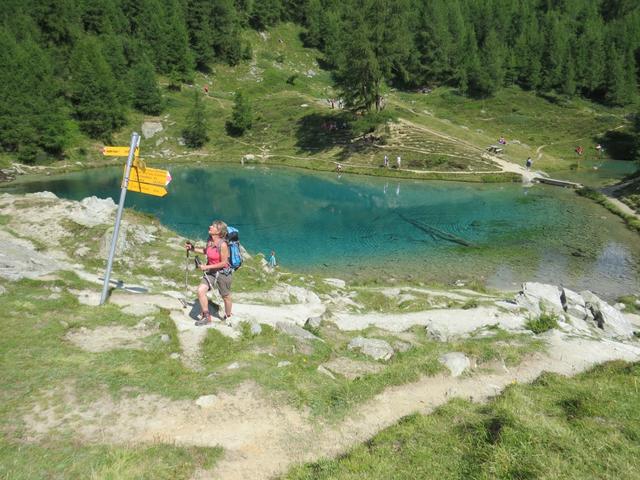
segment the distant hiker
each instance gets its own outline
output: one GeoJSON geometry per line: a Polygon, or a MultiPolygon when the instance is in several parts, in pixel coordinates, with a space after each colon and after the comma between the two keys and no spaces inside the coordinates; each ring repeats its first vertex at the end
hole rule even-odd
{"type": "Polygon", "coordinates": [[[386,154],[384,157],[384,167],[387,168],[388,168],[389,164],[388,156],[386,154]]]}
{"type": "Polygon", "coordinates": [[[526,161],[526,169],[529,170],[530,170],[531,167],[533,162],[532,161],[531,157],[528,157],[526,161]]]}
{"type": "Polygon", "coordinates": [[[205,84],[203,88],[205,94],[208,95],[209,91],[209,85],[207,84],[205,84]]]}
{"type": "Polygon", "coordinates": [[[595,147],[596,151],[598,155],[599,156],[600,156],[603,150],[603,148],[601,144],[597,144],[595,147]]]}
{"type": "Polygon", "coordinates": [[[401,156],[397,156],[396,162],[397,164],[397,168],[400,169],[401,167],[401,156]]]}
{"type": "Polygon", "coordinates": [[[269,267],[273,268],[274,270],[277,265],[277,263],[275,255],[275,251],[272,250],[268,262],[269,267]]]}
{"type": "Polygon", "coordinates": [[[226,239],[228,231],[227,223],[217,220],[212,222],[208,230],[209,236],[205,247],[199,248],[188,241],[185,245],[187,250],[206,255],[207,259],[206,265],[202,264],[198,267],[205,273],[198,289],[198,298],[202,312],[200,318],[196,323],[197,327],[211,323],[211,315],[208,308],[209,302],[206,293],[216,285],[220,295],[223,299],[225,311],[224,320],[230,319],[232,313],[232,306],[231,289],[233,269],[230,263],[230,250],[226,239]]]}
{"type": "Polygon", "coordinates": [[[338,173],[342,172],[342,165],[339,163],[338,162],[336,166],[336,170],[338,173]]]}
{"type": "Polygon", "coordinates": [[[506,145],[507,142],[506,141],[504,137],[502,136],[501,136],[498,141],[498,143],[502,145],[506,145]]]}
{"type": "Polygon", "coordinates": [[[577,146],[575,150],[575,151],[579,157],[580,156],[582,155],[584,150],[582,146],[577,146]]]}

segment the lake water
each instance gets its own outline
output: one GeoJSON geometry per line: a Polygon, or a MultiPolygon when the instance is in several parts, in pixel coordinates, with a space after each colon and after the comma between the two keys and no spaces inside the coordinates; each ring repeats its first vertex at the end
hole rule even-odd
{"type": "MultiPolygon", "coordinates": [[[[240,229],[242,244],[252,253],[275,251],[280,264],[287,269],[346,278],[393,278],[448,283],[457,279],[482,281],[492,287],[512,288],[523,281],[545,281],[579,289],[589,288],[610,298],[618,294],[638,292],[640,283],[640,236],[626,229],[620,219],[570,190],[545,186],[526,188],[518,184],[481,185],[449,182],[401,181],[374,177],[311,173],[301,170],[262,167],[213,166],[209,167],[169,167],[173,177],[167,197],[159,198],[128,192],[126,206],[156,215],[163,224],[190,238],[203,241],[210,221],[219,218],[240,229]]],[[[51,191],[64,198],[79,199],[93,195],[119,199],[120,168],[80,172],[15,184],[2,190],[16,192],[51,191]]]]}

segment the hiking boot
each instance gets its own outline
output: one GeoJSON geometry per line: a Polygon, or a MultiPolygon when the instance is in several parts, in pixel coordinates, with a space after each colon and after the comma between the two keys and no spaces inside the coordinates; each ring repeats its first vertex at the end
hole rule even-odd
{"type": "Polygon", "coordinates": [[[196,326],[202,326],[207,325],[211,323],[211,317],[209,313],[210,312],[203,312],[200,317],[195,323],[196,326]]]}

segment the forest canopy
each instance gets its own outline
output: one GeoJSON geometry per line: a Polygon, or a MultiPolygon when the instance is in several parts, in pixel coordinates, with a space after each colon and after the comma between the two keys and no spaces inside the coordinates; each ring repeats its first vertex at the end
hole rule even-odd
{"type": "Polygon", "coordinates": [[[302,25],[305,45],[319,49],[348,108],[365,111],[382,108],[382,95],[387,85],[408,89],[446,85],[465,95],[486,98],[509,84],[542,92],[555,92],[569,97],[578,95],[613,106],[626,106],[637,101],[640,58],[640,4],[635,0],[103,0],[5,0],[0,16],[0,148],[26,162],[63,155],[73,133],[79,130],[91,138],[106,140],[126,123],[126,113],[130,108],[157,115],[163,107],[157,84],[158,75],[164,75],[174,84],[192,81],[195,70],[206,72],[216,63],[237,64],[251,58],[251,48],[242,32],[248,29],[264,30],[284,20],[302,25]]]}

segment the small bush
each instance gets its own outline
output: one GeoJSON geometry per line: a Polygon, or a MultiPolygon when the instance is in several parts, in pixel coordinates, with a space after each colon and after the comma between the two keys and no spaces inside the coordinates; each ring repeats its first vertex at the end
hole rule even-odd
{"type": "Polygon", "coordinates": [[[465,309],[470,309],[477,308],[478,306],[478,301],[475,299],[470,299],[465,303],[463,304],[461,308],[467,310],[465,309]]]}
{"type": "Polygon", "coordinates": [[[536,319],[530,319],[526,322],[525,327],[530,330],[537,334],[553,329],[558,327],[557,317],[555,314],[544,312],[536,319]]]}

